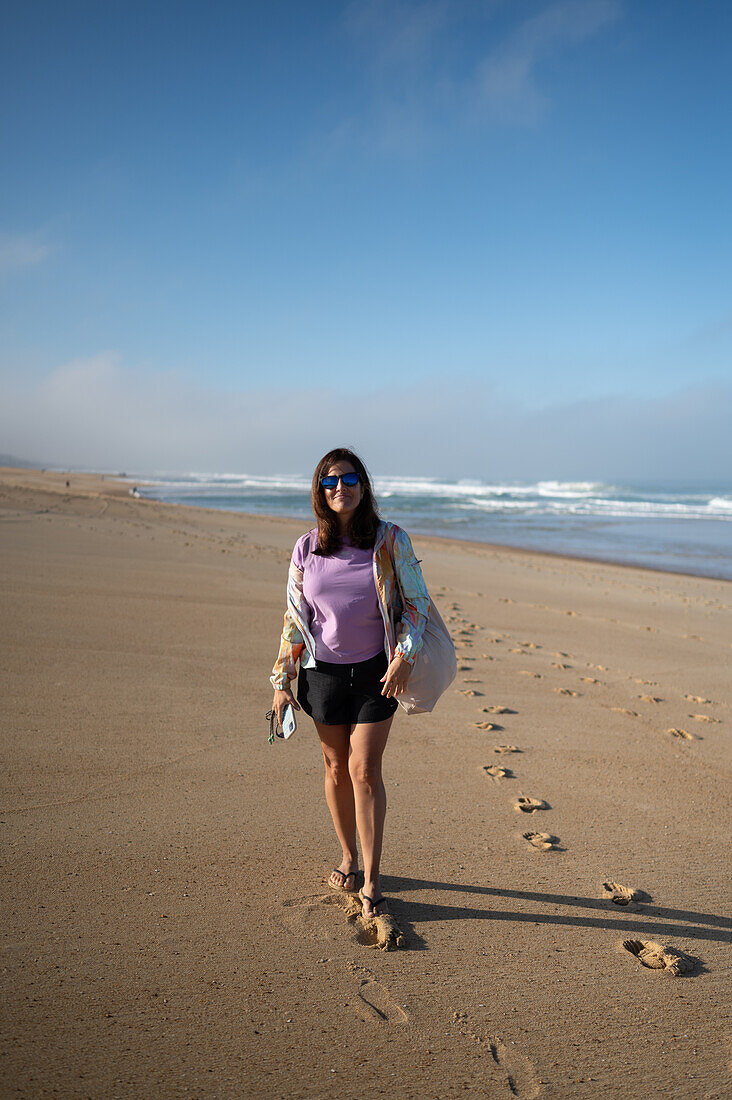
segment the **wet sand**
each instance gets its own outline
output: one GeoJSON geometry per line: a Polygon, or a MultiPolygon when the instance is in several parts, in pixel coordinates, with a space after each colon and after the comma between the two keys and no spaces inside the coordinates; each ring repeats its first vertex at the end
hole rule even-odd
{"type": "Polygon", "coordinates": [[[731,585],[725,582],[421,537],[414,540],[430,588],[459,645],[459,677],[432,716],[397,716],[384,762],[389,802],[382,881],[406,945],[388,953],[373,947],[373,931],[346,917],[342,898],[324,885],[338,854],[322,793],[322,765],[314,732],[304,718],[291,742],[267,745],[268,680],[281,625],[287,560],[302,523],[133,500],[126,485],[97,477],[0,469],[2,591],[3,1069],[2,1095],[85,1097],[454,1097],[664,1097],[720,1100],[729,1095],[729,898],[731,585]]]}

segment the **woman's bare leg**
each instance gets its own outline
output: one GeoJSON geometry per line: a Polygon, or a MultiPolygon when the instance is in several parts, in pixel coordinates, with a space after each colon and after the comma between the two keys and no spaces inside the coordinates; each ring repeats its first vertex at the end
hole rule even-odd
{"type": "MultiPolygon", "coordinates": [[[[350,739],[350,754],[348,762],[355,800],[355,813],[364,861],[364,894],[374,899],[380,897],[379,875],[386,807],[386,795],[382,774],[382,759],[393,718],[381,722],[357,724],[353,728],[350,739]]],[[[387,911],[385,904],[376,906],[376,913],[380,914],[387,911]]],[[[371,916],[371,907],[367,904],[366,914],[371,916]]]]}
{"type": "Polygon", "coordinates": [[[343,877],[331,873],[330,879],[334,886],[348,885],[350,890],[355,886],[355,879],[349,880],[349,873],[358,870],[358,854],[356,840],[356,823],[353,786],[349,772],[349,742],[351,729],[350,725],[327,725],[315,722],[315,726],[319,736],[325,764],[325,796],[333,821],[337,836],[342,848],[342,861],[337,865],[343,877]]]}

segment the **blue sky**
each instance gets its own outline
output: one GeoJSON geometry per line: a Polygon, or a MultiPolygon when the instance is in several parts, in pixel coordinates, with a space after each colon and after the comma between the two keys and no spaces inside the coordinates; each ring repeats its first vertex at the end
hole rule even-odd
{"type": "Polygon", "coordinates": [[[682,447],[652,456],[660,475],[715,473],[729,455],[721,408],[732,413],[731,6],[721,2],[589,0],[430,0],[426,2],[46,3],[27,2],[6,7],[0,37],[2,94],[0,236],[0,370],[6,394],[0,450],[69,464],[287,470],[344,437],[367,448],[378,472],[461,473],[461,463],[495,468],[496,456],[460,429],[466,401],[488,426],[495,415],[526,433],[522,460],[500,457],[502,476],[618,476],[628,455],[617,439],[636,426],[639,406],[660,419],[668,408],[693,410],[682,447]],[[420,435],[413,410],[433,426],[442,411],[449,443],[420,435]],[[410,442],[393,459],[375,460],[401,425],[410,442]],[[275,458],[267,446],[286,409],[292,425],[275,458]],[[618,418],[595,436],[586,430],[611,404],[618,418]],[[402,411],[381,417],[389,399],[402,411]]]}

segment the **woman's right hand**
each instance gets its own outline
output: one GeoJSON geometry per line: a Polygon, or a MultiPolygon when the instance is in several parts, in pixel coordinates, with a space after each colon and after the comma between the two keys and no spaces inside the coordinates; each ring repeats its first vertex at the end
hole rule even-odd
{"type": "Polygon", "coordinates": [[[274,694],[272,708],[275,711],[280,727],[282,724],[284,712],[288,704],[293,706],[296,711],[301,709],[294,697],[289,687],[282,689],[275,689],[274,694]]]}

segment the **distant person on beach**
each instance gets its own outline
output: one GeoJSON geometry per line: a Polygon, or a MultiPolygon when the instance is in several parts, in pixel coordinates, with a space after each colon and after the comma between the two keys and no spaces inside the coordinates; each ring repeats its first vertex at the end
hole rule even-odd
{"type": "Polygon", "coordinates": [[[287,605],[279,652],[270,680],[275,690],[273,708],[281,724],[288,704],[312,717],[320,740],[325,766],[325,795],[343,856],[328,878],[329,886],[353,894],[359,887],[366,919],[388,913],[379,882],[386,799],[382,773],[382,758],[400,695],[405,691],[415,657],[419,652],[430,606],[429,596],[408,535],[397,526],[380,520],[369,474],[359,457],[349,449],[337,447],[319,461],[312,481],[312,505],[318,525],[296,542],[289,571],[287,605]],[[363,855],[363,877],[358,869],[357,830],[363,855]],[[297,701],[289,684],[298,675],[297,701]]]}

